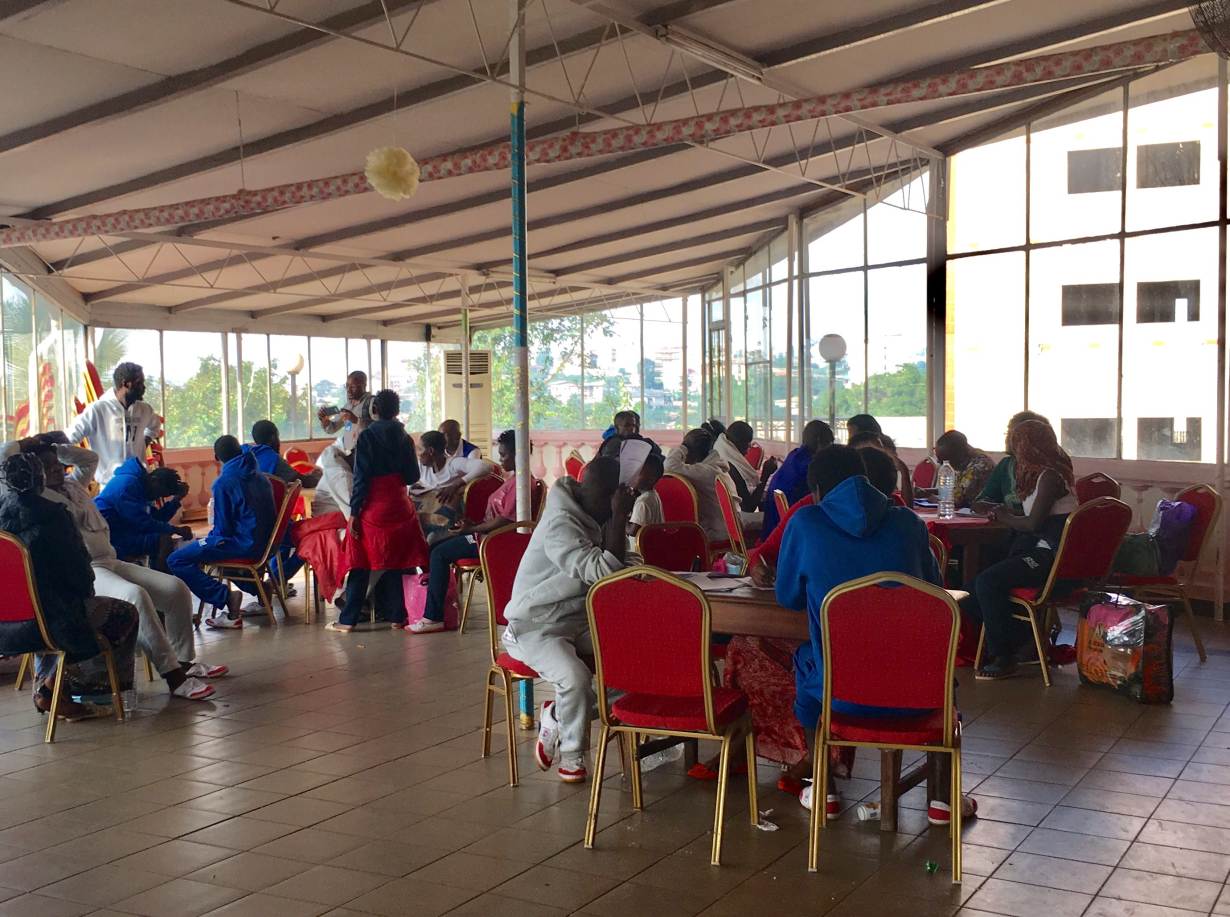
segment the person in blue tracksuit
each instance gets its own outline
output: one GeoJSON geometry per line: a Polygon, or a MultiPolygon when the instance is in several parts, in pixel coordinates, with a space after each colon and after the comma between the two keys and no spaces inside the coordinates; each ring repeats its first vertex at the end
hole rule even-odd
{"type": "Polygon", "coordinates": [[[213,523],[211,530],[204,538],[188,543],[170,555],[168,562],[169,570],[183,580],[197,597],[215,608],[216,612],[206,623],[215,628],[238,628],[242,626],[241,594],[202,571],[202,565],[227,559],[254,558],[261,554],[271,534],[276,514],[270,482],[258,468],[254,456],[244,452],[235,436],[219,437],[214,444],[215,457],[222,465],[221,473],[212,485],[213,523]]]}
{"type": "Polygon", "coordinates": [[[172,549],[172,537],[192,539],[191,529],[185,526],[174,526],[170,521],[180,509],[182,498],[188,494],[188,487],[174,470],[166,468],[147,469],[140,458],[130,457],[122,463],[94,502],[109,526],[111,543],[120,558],[149,557],[153,569],[165,570],[165,559],[172,549]],[[161,507],[153,506],[157,500],[166,500],[161,507]]]}

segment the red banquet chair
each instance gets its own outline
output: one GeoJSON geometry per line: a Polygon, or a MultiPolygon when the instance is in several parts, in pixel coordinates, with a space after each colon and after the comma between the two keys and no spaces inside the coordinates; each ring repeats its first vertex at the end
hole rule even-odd
{"type": "MultiPolygon", "coordinates": [[[[1015,618],[1030,624],[1045,687],[1051,687],[1049,664],[1044,637],[1053,621],[1058,619],[1058,599],[1072,600],[1087,586],[1107,584],[1114,558],[1131,523],[1132,511],[1124,502],[1110,497],[1099,497],[1078,507],[1067,517],[1050,573],[1043,586],[1012,589],[1012,600],[1022,611],[1015,618]]],[[[974,669],[980,668],[985,639],[985,626],[980,631],[974,669]]]]}
{"type": "Polygon", "coordinates": [[[1190,527],[1187,547],[1179,562],[1179,566],[1173,574],[1152,577],[1119,575],[1111,582],[1113,587],[1142,600],[1181,603],[1185,617],[1191,629],[1201,663],[1207,660],[1206,650],[1195,624],[1195,619],[1187,593],[1187,585],[1195,577],[1201,559],[1211,534],[1215,535],[1222,507],[1222,498],[1217,491],[1205,484],[1198,484],[1185,489],[1176,496],[1176,500],[1193,506],[1197,513],[1190,527]]]}
{"type": "Polygon", "coordinates": [[[565,459],[564,463],[565,473],[576,480],[580,481],[582,477],[584,468],[586,463],[581,455],[577,450],[573,449],[565,459]]]}
{"type": "Polygon", "coordinates": [[[951,760],[951,823],[953,883],[961,882],[961,811],[960,728],[954,704],[954,670],[961,614],[953,598],[943,589],[899,573],[877,573],[839,585],[828,593],[821,608],[824,682],[823,705],[813,756],[813,801],[809,825],[808,870],[818,869],[820,830],[827,822],[826,796],[829,746],[876,749],[894,753],[892,780],[899,780],[900,750],[948,754],[951,760]],[[855,704],[919,710],[918,716],[896,718],[866,717],[833,712],[832,698],[855,704]]]}
{"type": "MultiPolygon", "coordinates": [[[[731,491],[720,475],[715,481],[715,491],[718,503],[722,513],[728,537],[728,550],[741,558],[746,563],[748,553],[741,522],[731,491]]],[[[719,546],[711,545],[711,551],[719,546]]]]}
{"type": "Polygon", "coordinates": [[[1101,472],[1095,472],[1077,479],[1074,488],[1079,504],[1084,504],[1098,497],[1112,497],[1118,500],[1121,496],[1121,486],[1115,479],[1101,472]]]}
{"type": "Polygon", "coordinates": [[[669,571],[682,571],[703,570],[707,567],[709,546],[704,530],[696,523],[680,523],[657,524],[642,526],[636,534],[636,549],[644,564],[669,571]]]}
{"type": "Polygon", "coordinates": [[[749,446],[745,456],[746,459],[751,466],[756,469],[760,468],[765,457],[765,452],[763,446],[757,442],[753,442],[749,446]]]}
{"type": "Polygon", "coordinates": [[[778,515],[779,521],[785,517],[789,510],[789,502],[785,493],[779,489],[774,489],[773,495],[778,515]]]}
{"type": "MultiPolygon", "coordinates": [[[[484,521],[488,499],[503,484],[503,477],[493,473],[467,483],[464,488],[461,506],[463,519],[473,525],[484,521]]],[[[475,578],[481,575],[481,567],[478,559],[464,558],[453,563],[453,570],[457,583],[458,591],[463,593],[463,598],[458,630],[463,633],[466,621],[475,578]]]]}
{"type": "MultiPolygon", "coordinates": [[[[291,447],[284,451],[283,457],[293,470],[302,475],[310,474],[316,467],[304,449],[297,447],[291,447]]],[[[292,519],[304,519],[307,514],[307,508],[302,492],[296,501],[292,511],[292,519]]]]}
{"type": "MultiPolygon", "coordinates": [[[[749,815],[753,825],[758,824],[754,731],[746,697],[736,689],[715,686],[711,681],[710,610],[704,594],[692,585],[652,567],[638,566],[602,579],[589,590],[587,608],[594,649],[601,731],[584,838],[585,848],[593,848],[601,797],[606,751],[611,737],[628,736],[633,750],[642,735],[718,741],[721,747],[711,864],[720,865],[725,802],[732,750],[736,741],[743,738],[748,770],[749,815]],[[625,692],[608,707],[610,691],[625,692]]],[[[636,753],[629,756],[634,809],[643,808],[640,768],[636,753]]]]}
{"type": "Polygon", "coordinates": [[[934,460],[929,455],[919,462],[913,470],[911,477],[913,487],[928,489],[935,485],[938,469],[934,460]]]}
{"type": "Polygon", "coordinates": [[[934,534],[929,533],[928,537],[930,550],[936,562],[942,583],[947,582],[948,549],[942,540],[934,534]]]}
{"type": "MultiPolygon", "coordinates": [[[[214,562],[207,566],[208,573],[232,583],[248,583],[254,586],[257,596],[271,623],[278,624],[272,601],[275,596],[281,605],[284,617],[289,619],[290,615],[286,602],[286,586],[281,580],[280,567],[278,576],[273,576],[270,567],[271,561],[284,540],[292,519],[293,509],[302,487],[298,482],[289,484],[271,476],[266,476],[272,487],[274,505],[277,509],[273,529],[262,554],[256,558],[235,558],[214,562]],[[270,583],[274,595],[269,595],[265,586],[266,580],[270,583]]],[[[197,617],[203,613],[203,601],[198,604],[197,617]]]]}
{"type": "MultiPolygon", "coordinates": [[[[36,623],[37,636],[22,657],[15,686],[16,690],[21,690],[27,669],[33,670],[33,653],[49,653],[56,656],[56,671],[45,731],[45,743],[53,743],[55,735],[66,664],[66,654],[54,642],[47,627],[38,593],[28,550],[22,542],[8,533],[0,533],[0,586],[6,598],[0,605],[0,623],[11,624],[36,623]]],[[[110,646],[102,635],[96,634],[104,661],[112,694],[113,711],[117,720],[124,721],[124,711],[118,674],[110,646]]]]}
{"type": "Polygon", "coordinates": [[[512,523],[486,535],[480,542],[479,549],[483,580],[487,590],[490,663],[485,685],[482,754],[484,758],[490,756],[493,707],[493,695],[502,695],[504,699],[507,743],[509,786],[518,785],[514,699],[514,686],[518,681],[538,679],[537,672],[500,649],[499,628],[508,625],[503,612],[510,598],[517,570],[531,538],[534,523],[512,523]]]}
{"type": "Polygon", "coordinates": [[[686,522],[699,523],[698,498],[692,483],[681,477],[671,474],[664,474],[655,485],[655,490],[661,499],[664,521],[669,522],[686,522]]]}

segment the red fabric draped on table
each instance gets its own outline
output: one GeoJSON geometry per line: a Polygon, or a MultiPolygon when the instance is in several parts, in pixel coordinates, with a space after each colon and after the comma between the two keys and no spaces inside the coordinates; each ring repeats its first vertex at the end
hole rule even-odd
{"type": "Polygon", "coordinates": [[[305,519],[294,524],[290,531],[297,554],[310,564],[318,582],[320,594],[329,601],[340,591],[350,567],[348,554],[344,547],[344,535],[347,524],[344,514],[335,511],[322,516],[305,519]]]}
{"type": "Polygon", "coordinates": [[[359,537],[350,537],[347,541],[350,569],[377,570],[402,570],[417,567],[427,568],[429,551],[420,526],[415,507],[407,492],[405,483],[400,474],[386,474],[374,478],[360,515],[361,529],[359,537]]]}

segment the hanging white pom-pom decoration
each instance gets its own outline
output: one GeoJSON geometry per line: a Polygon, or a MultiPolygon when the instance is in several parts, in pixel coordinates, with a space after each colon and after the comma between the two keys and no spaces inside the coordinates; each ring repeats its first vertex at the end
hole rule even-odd
{"type": "Polygon", "coordinates": [[[412,155],[405,148],[395,147],[383,147],[372,150],[367,156],[365,171],[366,178],[371,187],[382,196],[390,200],[399,201],[414,195],[418,187],[420,176],[420,167],[412,155]]]}

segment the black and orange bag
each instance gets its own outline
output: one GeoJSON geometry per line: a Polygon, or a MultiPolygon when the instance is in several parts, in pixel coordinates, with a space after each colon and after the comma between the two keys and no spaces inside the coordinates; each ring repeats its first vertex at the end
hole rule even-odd
{"type": "Polygon", "coordinates": [[[1080,679],[1084,684],[1108,688],[1145,704],[1168,704],[1174,699],[1172,646],[1173,616],[1168,606],[1147,604],[1121,595],[1094,592],[1089,594],[1082,603],[1077,633],[1077,660],[1080,679]]]}

